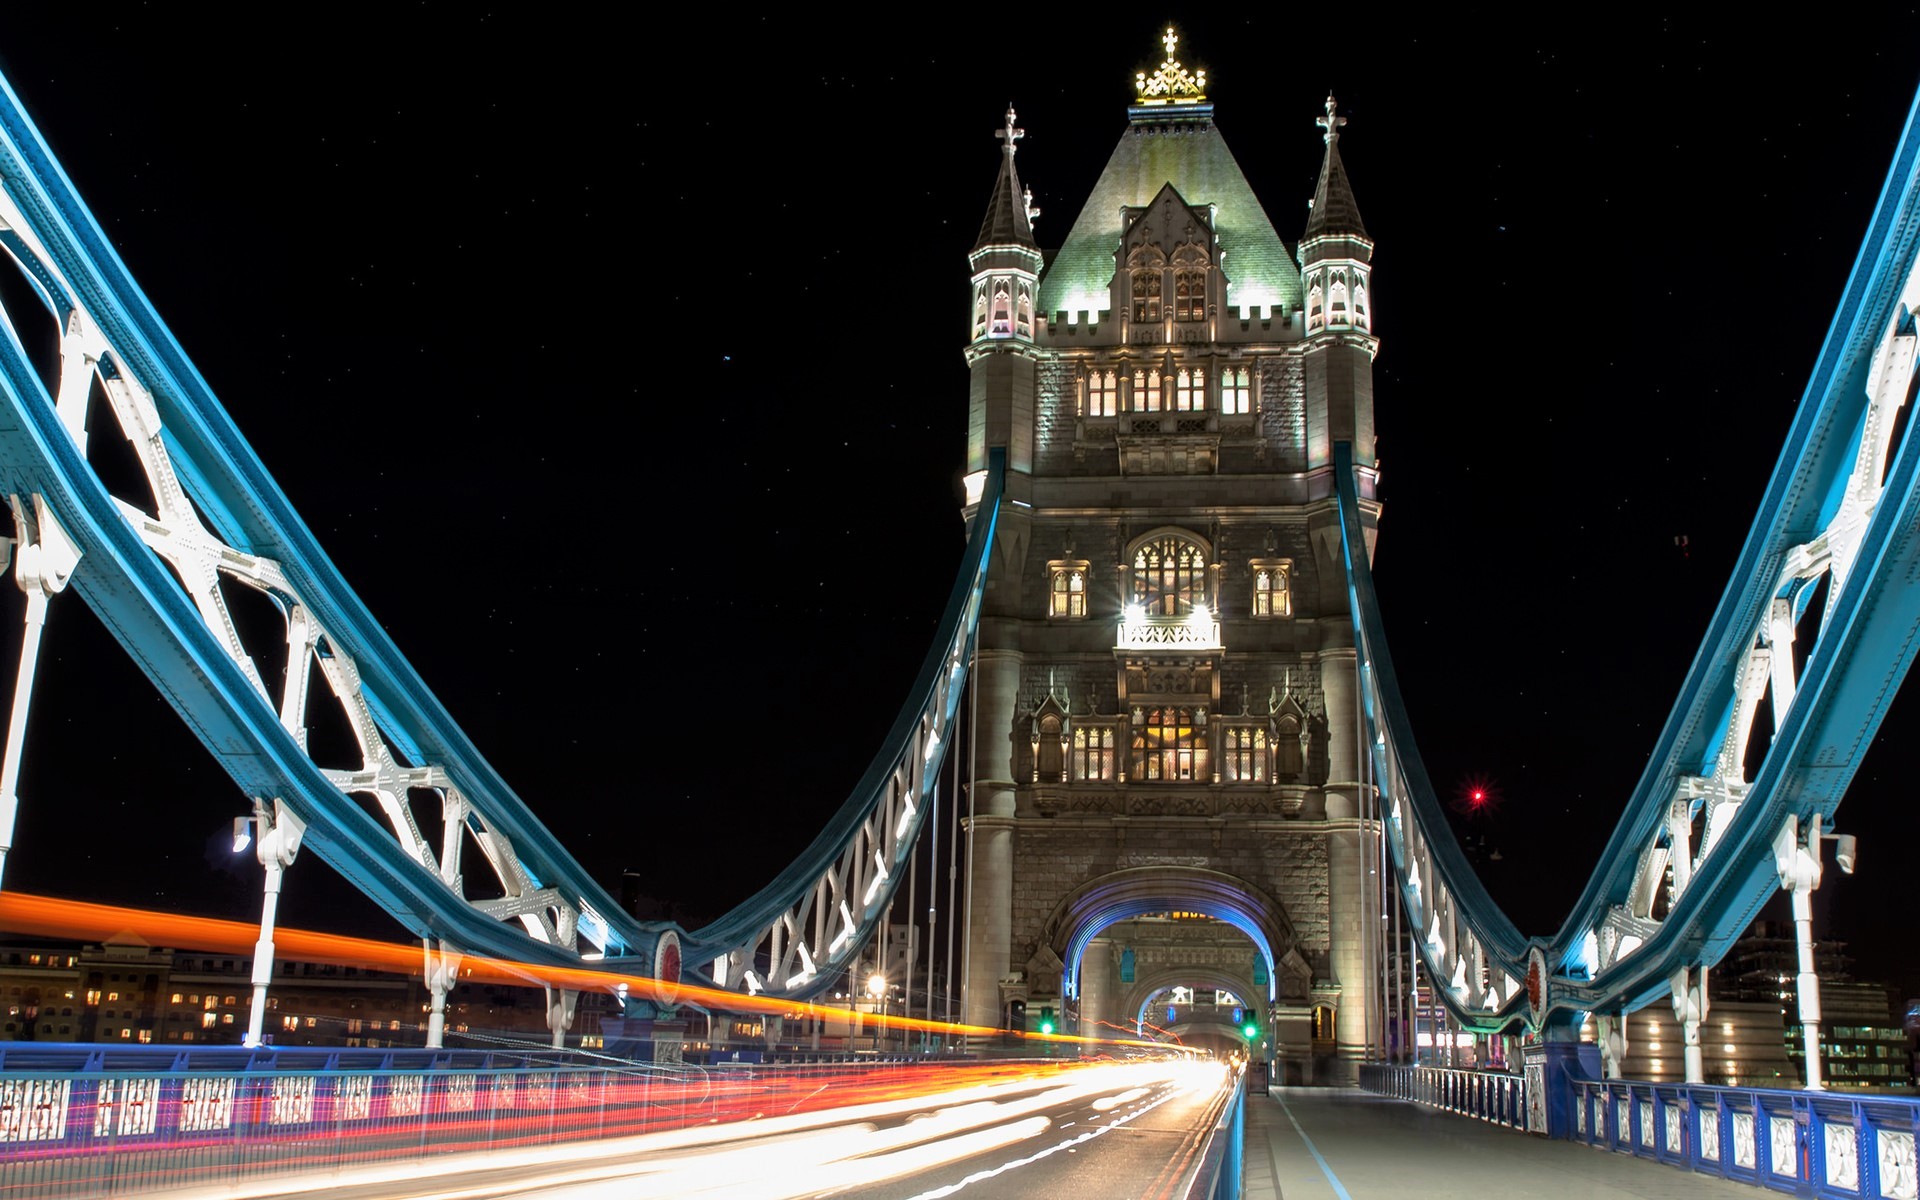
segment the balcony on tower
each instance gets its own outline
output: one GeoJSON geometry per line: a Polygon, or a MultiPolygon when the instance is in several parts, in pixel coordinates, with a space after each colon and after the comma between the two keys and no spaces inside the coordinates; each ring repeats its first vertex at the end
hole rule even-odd
{"type": "Polygon", "coordinates": [[[1205,604],[1194,604],[1190,610],[1174,614],[1151,613],[1144,604],[1134,603],[1127,606],[1118,627],[1116,650],[1216,651],[1223,648],[1220,623],[1205,604]]]}

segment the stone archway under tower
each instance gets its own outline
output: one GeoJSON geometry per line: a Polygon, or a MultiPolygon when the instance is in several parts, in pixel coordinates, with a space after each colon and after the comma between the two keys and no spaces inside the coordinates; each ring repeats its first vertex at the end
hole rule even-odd
{"type": "Polygon", "coordinates": [[[1055,996],[1088,1036],[1128,1036],[1150,991],[1141,991],[1163,978],[1189,984],[1205,980],[1242,998],[1269,1031],[1273,1059],[1294,1064],[1293,1077],[1313,1078],[1313,1006],[1334,1003],[1338,991],[1316,983],[1314,972],[1301,952],[1287,908],[1268,891],[1236,876],[1196,866],[1158,865],[1122,869],[1093,878],[1057,901],[1028,964],[1028,991],[1035,997],[1055,996]]]}

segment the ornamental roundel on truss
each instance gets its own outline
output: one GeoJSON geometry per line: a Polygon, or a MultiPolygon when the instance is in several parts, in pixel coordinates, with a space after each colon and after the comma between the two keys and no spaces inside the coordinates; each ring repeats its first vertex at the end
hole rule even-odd
{"type": "Polygon", "coordinates": [[[1528,1024],[1536,1033],[1543,1025],[1547,1010],[1548,993],[1546,960],[1543,950],[1537,945],[1529,950],[1525,982],[1528,1005],[1528,1024]]]}
{"type": "Polygon", "coordinates": [[[656,943],[654,958],[654,975],[657,982],[657,1003],[669,1007],[677,1001],[681,981],[682,955],[678,934],[670,929],[662,932],[656,943]]]}

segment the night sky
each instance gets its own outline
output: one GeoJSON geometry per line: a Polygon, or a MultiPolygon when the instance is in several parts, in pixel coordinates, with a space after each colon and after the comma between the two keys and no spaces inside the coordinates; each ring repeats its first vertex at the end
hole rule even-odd
{"type": "MultiPolygon", "coordinates": [[[[987,18],[926,41],[743,14],[721,25],[593,22],[546,4],[476,15],[425,3],[398,15],[240,29],[193,13],[110,7],[75,38],[55,14],[9,13],[0,38],[3,71],[147,293],[322,544],[473,741],[568,847],[616,893],[625,870],[694,926],[744,900],[812,836],[866,767],[924,655],[962,548],[967,259],[998,164],[993,130],[1012,101],[1044,245],[1058,243],[1124,127],[1132,73],[1158,61],[1157,16],[987,18]]],[[[1719,23],[1644,16],[1552,35],[1457,13],[1392,24],[1335,7],[1246,17],[1178,12],[1183,62],[1208,69],[1218,124],[1285,240],[1297,240],[1323,150],[1314,122],[1330,86],[1350,122],[1340,147],[1376,250],[1377,410],[1384,504],[1376,563],[1390,644],[1431,776],[1445,797],[1484,780],[1499,804],[1460,825],[1523,933],[1551,934],[1575,898],[1639,776],[1742,543],[1850,269],[1920,76],[1920,15],[1848,23],[1850,36],[1777,25],[1732,38],[1719,23]]],[[[257,916],[258,865],[227,854],[228,826],[247,804],[77,598],[65,597],[50,618],[7,888],[239,918],[257,916]]],[[[1861,874],[1822,886],[1821,932],[1850,939],[1862,972],[1918,991],[1902,858],[1915,824],[1894,748],[1920,728],[1920,700],[1898,702],[1838,816],[1861,840],[1861,874]]],[[[287,874],[287,923],[397,935],[394,925],[308,856],[287,874]]],[[[8,587],[0,659],[11,673],[20,598],[8,587]]]]}

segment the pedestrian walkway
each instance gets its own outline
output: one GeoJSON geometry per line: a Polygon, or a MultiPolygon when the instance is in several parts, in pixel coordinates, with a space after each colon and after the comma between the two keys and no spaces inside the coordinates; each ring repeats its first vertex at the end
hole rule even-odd
{"type": "Polygon", "coordinates": [[[1243,1190],[1247,1200],[1512,1200],[1706,1200],[1719,1197],[1758,1200],[1764,1189],[1566,1141],[1550,1140],[1465,1117],[1353,1089],[1275,1088],[1269,1096],[1248,1095],[1243,1190]]]}

